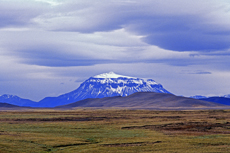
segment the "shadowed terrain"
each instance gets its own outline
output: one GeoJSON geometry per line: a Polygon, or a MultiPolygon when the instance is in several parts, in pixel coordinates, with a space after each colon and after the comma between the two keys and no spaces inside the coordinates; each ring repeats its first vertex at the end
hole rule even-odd
{"type": "Polygon", "coordinates": [[[58,108],[62,108],[81,107],[117,107],[138,108],[153,109],[168,108],[170,109],[175,108],[186,108],[190,109],[203,108],[224,107],[225,107],[225,105],[217,103],[204,101],[195,99],[177,96],[170,94],[163,93],[147,92],[138,92],[140,93],[135,93],[129,96],[125,97],[109,97],[103,98],[87,99],[83,100],[73,103],[66,105],[56,107],[58,108]]]}
{"type": "Polygon", "coordinates": [[[19,108],[19,106],[14,105],[6,103],[1,103],[0,101],[0,107],[5,108],[3,107],[10,108],[19,108]]]}

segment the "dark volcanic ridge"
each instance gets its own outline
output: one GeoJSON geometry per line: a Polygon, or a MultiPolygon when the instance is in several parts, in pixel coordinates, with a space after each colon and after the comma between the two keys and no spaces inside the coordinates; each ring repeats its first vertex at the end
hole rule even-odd
{"type": "Polygon", "coordinates": [[[91,98],[83,100],[73,103],[56,107],[57,108],[64,108],[85,107],[94,107],[107,108],[111,107],[128,108],[143,108],[147,109],[156,108],[211,108],[220,107],[224,108],[227,106],[222,104],[217,103],[204,101],[195,99],[177,96],[170,94],[165,93],[145,92],[140,92],[124,97],[118,96],[114,97],[96,98],[91,98]]]}

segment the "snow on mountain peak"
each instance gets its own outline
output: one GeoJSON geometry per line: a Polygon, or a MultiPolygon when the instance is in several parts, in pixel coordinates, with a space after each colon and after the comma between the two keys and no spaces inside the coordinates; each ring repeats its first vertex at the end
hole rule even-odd
{"type": "Polygon", "coordinates": [[[229,98],[230,98],[230,94],[226,95],[225,95],[222,97],[229,98]]]}
{"type": "Polygon", "coordinates": [[[0,96],[0,97],[7,98],[17,98],[17,96],[16,95],[4,94],[0,96]]]}
{"type": "Polygon", "coordinates": [[[125,76],[117,74],[113,72],[108,72],[110,73],[105,73],[94,76],[94,78],[121,78],[119,77],[128,78],[135,78],[133,77],[125,76]]]}

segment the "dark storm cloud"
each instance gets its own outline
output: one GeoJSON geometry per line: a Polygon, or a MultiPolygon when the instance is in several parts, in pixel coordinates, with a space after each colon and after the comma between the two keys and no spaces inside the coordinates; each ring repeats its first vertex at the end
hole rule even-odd
{"type": "Polygon", "coordinates": [[[184,70],[183,69],[182,74],[194,74],[203,75],[212,74],[212,72],[201,70],[197,70],[193,71],[189,70],[184,70]]]}
{"type": "Polygon", "coordinates": [[[205,72],[197,72],[194,74],[213,74],[211,72],[207,72],[203,71],[205,72]]]}
{"type": "Polygon", "coordinates": [[[159,34],[153,35],[155,34],[146,37],[145,40],[147,42],[150,44],[153,44],[165,49],[173,50],[178,51],[201,51],[208,52],[217,50],[221,50],[228,49],[230,46],[230,41],[228,41],[225,37],[219,36],[215,36],[203,34],[192,32],[180,32],[176,33],[172,33],[164,34],[157,35],[159,34]]]}
{"type": "Polygon", "coordinates": [[[154,45],[158,46],[165,49],[177,51],[198,51],[209,52],[219,50],[224,50],[230,48],[230,36],[227,37],[227,38],[220,35],[210,35],[198,33],[196,33],[192,31],[191,32],[185,31],[187,32],[175,32],[163,34],[164,33],[156,34],[152,34],[144,38],[143,40],[148,43],[154,45]]]}
{"type": "Polygon", "coordinates": [[[213,74],[211,72],[203,71],[198,71],[189,73],[190,74],[213,74]]]}
{"type": "Polygon", "coordinates": [[[153,15],[147,17],[143,16],[133,21],[126,25],[126,29],[130,31],[145,36],[142,40],[148,43],[148,44],[155,45],[168,50],[181,51],[200,51],[207,52],[226,49],[230,48],[230,28],[224,29],[220,26],[213,27],[212,23],[209,24],[204,22],[205,19],[200,16],[196,15],[177,15],[171,16],[173,15],[158,16],[153,15]]]}

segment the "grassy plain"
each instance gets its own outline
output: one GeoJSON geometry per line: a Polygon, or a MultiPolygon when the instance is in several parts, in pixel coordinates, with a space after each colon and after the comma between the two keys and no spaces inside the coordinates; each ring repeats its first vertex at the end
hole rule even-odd
{"type": "Polygon", "coordinates": [[[224,110],[170,111],[133,110],[117,110],[113,109],[103,110],[84,109],[68,110],[47,110],[6,111],[0,111],[0,153],[6,153],[10,152],[15,153],[43,153],[50,152],[61,153],[65,152],[84,153],[135,153],[139,152],[144,153],[182,153],[229,152],[230,148],[230,110],[224,110]]]}

